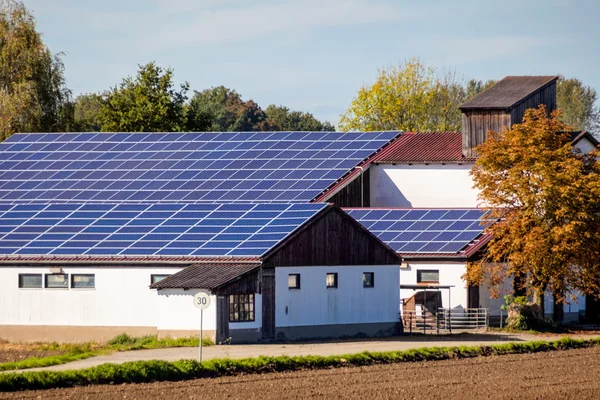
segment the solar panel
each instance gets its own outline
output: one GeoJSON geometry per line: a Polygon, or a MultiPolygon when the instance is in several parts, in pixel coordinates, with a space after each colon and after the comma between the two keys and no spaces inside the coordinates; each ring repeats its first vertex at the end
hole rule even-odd
{"type": "Polygon", "coordinates": [[[481,209],[434,209],[430,210],[422,209],[390,210],[384,209],[345,209],[348,213],[397,252],[404,254],[435,253],[456,253],[464,249],[474,240],[483,234],[485,227],[482,223],[485,219],[487,212],[481,209]]]}
{"type": "Polygon", "coordinates": [[[15,134],[0,144],[0,202],[124,202],[128,203],[159,202],[307,202],[315,198],[365,159],[399,136],[400,132],[343,133],[338,132],[236,132],[230,133],[86,133],[60,134],[15,134]]]}
{"type": "Polygon", "coordinates": [[[265,204],[185,204],[181,203],[163,204],[70,204],[21,204],[0,206],[0,255],[112,255],[165,256],[169,255],[200,256],[261,256],[328,205],[325,204],[285,204],[281,203],[265,204]]]}

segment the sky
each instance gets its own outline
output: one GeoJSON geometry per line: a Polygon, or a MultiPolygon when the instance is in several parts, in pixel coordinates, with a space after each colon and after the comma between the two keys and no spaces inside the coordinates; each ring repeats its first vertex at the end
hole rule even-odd
{"type": "Polygon", "coordinates": [[[222,84],[240,93],[244,100],[253,99],[263,108],[274,104],[312,113],[318,118],[336,124],[361,87],[373,83],[379,70],[415,57],[431,67],[455,71],[460,79],[499,79],[507,75],[561,75],[577,78],[600,92],[600,22],[600,0],[505,0],[501,1],[367,0],[29,0],[22,0],[34,15],[45,42],[52,52],[62,52],[66,70],[67,85],[75,95],[106,90],[117,85],[124,77],[136,75],[139,65],[154,61],[160,66],[173,68],[176,82],[189,82],[191,90],[199,90],[222,84]]]}

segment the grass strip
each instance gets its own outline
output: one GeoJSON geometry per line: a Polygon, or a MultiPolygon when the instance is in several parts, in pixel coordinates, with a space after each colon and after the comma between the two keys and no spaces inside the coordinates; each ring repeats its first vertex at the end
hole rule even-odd
{"type": "Polygon", "coordinates": [[[10,391],[44,389],[102,384],[140,383],[159,381],[176,381],[232,375],[321,369],[351,366],[364,366],[368,365],[469,358],[484,356],[531,353],[594,347],[600,345],[600,337],[587,340],[565,338],[555,341],[519,342],[487,346],[438,347],[386,352],[367,352],[337,356],[264,357],[241,359],[216,359],[201,363],[194,360],[182,360],[174,362],[158,361],[139,361],[120,364],[106,364],[81,370],[29,372],[0,374],[0,391],[10,391]]]}
{"type": "MultiPolygon", "coordinates": [[[[53,343],[39,346],[39,350],[55,350],[64,351],[64,354],[39,358],[34,357],[14,362],[0,363],[0,371],[5,371],[45,367],[50,366],[63,364],[117,351],[123,351],[164,348],[181,347],[195,347],[199,346],[199,338],[192,337],[175,339],[169,338],[158,339],[157,336],[147,335],[149,336],[133,337],[126,334],[122,334],[101,345],[92,342],[80,344],[61,344],[53,343]]],[[[203,339],[203,346],[209,346],[214,344],[209,340],[203,339]]]]}

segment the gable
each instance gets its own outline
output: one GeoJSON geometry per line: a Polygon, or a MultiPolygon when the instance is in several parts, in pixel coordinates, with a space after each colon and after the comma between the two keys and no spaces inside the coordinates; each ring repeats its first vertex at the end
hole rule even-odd
{"type": "Polygon", "coordinates": [[[341,265],[389,265],[398,264],[402,261],[396,253],[351,217],[340,209],[331,206],[322,213],[307,223],[283,243],[265,256],[263,263],[264,267],[283,266],[318,266],[341,265]]]}

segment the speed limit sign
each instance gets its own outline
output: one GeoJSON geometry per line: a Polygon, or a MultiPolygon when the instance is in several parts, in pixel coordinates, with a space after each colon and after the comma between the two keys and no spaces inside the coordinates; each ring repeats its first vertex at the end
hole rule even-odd
{"type": "Polygon", "coordinates": [[[194,304],[198,309],[203,310],[209,307],[210,303],[210,297],[208,293],[204,292],[199,292],[193,297],[194,304]]]}

